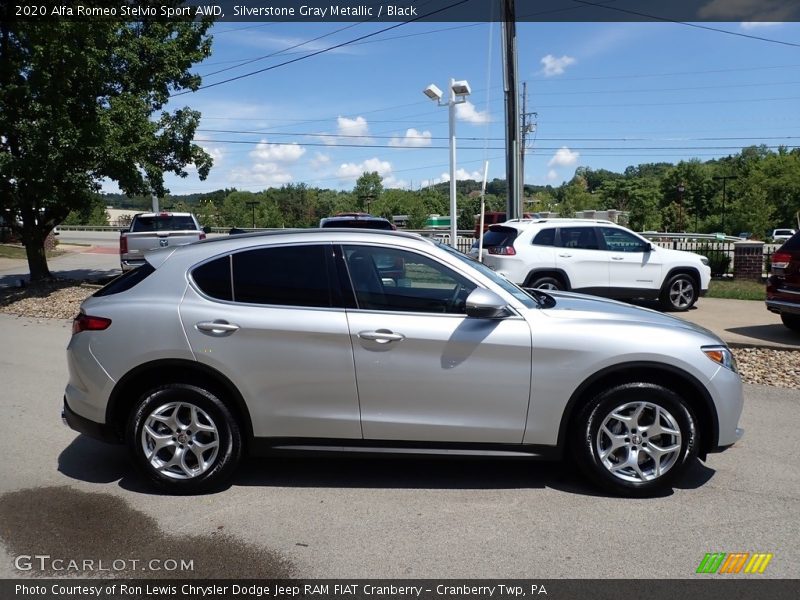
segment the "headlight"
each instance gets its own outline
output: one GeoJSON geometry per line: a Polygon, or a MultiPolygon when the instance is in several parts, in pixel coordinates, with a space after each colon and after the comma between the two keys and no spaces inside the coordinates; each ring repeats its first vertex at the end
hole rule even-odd
{"type": "Polygon", "coordinates": [[[738,374],[738,367],[734,356],[730,349],[726,346],[705,346],[700,348],[707,357],[716,363],[738,374]]]}
{"type": "Polygon", "coordinates": [[[700,256],[700,259],[702,263],[706,266],[709,266],[709,260],[708,258],[704,256],[700,256]]]}

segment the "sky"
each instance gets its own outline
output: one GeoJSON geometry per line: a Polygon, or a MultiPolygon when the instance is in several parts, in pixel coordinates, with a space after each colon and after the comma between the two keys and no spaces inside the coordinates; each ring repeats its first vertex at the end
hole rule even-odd
{"type": "MultiPolygon", "coordinates": [[[[205,192],[223,188],[257,191],[290,183],[350,191],[363,171],[378,171],[385,186],[412,189],[449,179],[448,111],[422,94],[431,82],[446,91],[451,78],[469,81],[473,94],[457,110],[457,178],[481,179],[486,160],[490,179],[505,178],[502,37],[499,23],[410,23],[299,61],[225,83],[218,82],[304,56],[384,29],[395,23],[222,23],[214,25],[212,56],[195,67],[207,88],[170,99],[169,110],[187,106],[203,113],[195,138],[214,158],[215,164],[206,182],[190,169],[189,178],[166,177],[172,194],[205,192]]],[[[629,165],[727,156],[753,144],[797,146],[800,139],[800,23],[701,23],[731,34],[679,23],[517,23],[519,82],[527,82],[527,110],[535,114],[525,159],[525,184],[558,185],[571,179],[578,166],[622,172],[629,165]]]]}

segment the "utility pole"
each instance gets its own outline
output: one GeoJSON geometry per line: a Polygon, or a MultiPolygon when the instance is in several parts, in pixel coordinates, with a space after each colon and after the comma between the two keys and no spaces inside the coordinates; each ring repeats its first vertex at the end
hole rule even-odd
{"type": "Polygon", "coordinates": [[[727,175],[729,176],[713,176],[713,180],[722,181],[722,222],[722,233],[725,234],[725,214],[726,210],[725,206],[726,202],[726,184],[727,180],[733,180],[738,179],[738,176],[727,175]]]}
{"type": "Polygon", "coordinates": [[[525,211],[524,202],[524,183],[525,173],[524,164],[527,147],[527,135],[535,131],[536,125],[536,119],[539,115],[535,112],[527,112],[527,82],[523,82],[522,106],[521,121],[521,141],[519,151],[519,195],[520,201],[519,216],[522,217],[525,211]]]}
{"type": "Polygon", "coordinates": [[[503,43],[504,47],[503,58],[506,131],[506,146],[507,218],[511,219],[520,217],[519,208],[521,201],[519,195],[520,187],[518,183],[520,146],[519,141],[520,132],[519,113],[517,104],[518,98],[515,8],[514,0],[501,0],[503,43]]]}
{"type": "Polygon", "coordinates": [[[252,209],[252,228],[255,229],[255,212],[256,206],[260,203],[257,201],[249,201],[245,202],[245,204],[252,209]]]}

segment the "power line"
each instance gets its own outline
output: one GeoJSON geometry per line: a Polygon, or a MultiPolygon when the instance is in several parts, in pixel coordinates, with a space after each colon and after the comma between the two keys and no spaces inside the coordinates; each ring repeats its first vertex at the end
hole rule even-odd
{"type": "Polygon", "coordinates": [[[170,97],[178,96],[240,80],[251,76],[272,70],[310,58],[354,43],[397,28],[407,24],[445,11],[470,1],[471,0],[461,0],[442,8],[431,12],[385,28],[375,32],[363,35],[348,41],[332,46],[274,65],[206,85],[200,86],[195,90],[187,90],[171,95],[170,97]]]}

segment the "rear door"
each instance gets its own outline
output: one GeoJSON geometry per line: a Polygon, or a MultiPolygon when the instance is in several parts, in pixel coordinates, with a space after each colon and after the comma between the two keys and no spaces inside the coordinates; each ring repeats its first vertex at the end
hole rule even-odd
{"type": "Polygon", "coordinates": [[[609,258],[607,253],[600,251],[600,245],[596,228],[592,226],[570,226],[559,228],[556,252],[556,266],[568,275],[572,289],[594,293],[605,293],[609,285],[609,258]]]}
{"type": "Polygon", "coordinates": [[[339,285],[331,275],[333,267],[330,243],[255,248],[219,257],[197,266],[191,273],[192,281],[180,306],[180,316],[192,351],[197,360],[225,374],[241,390],[250,411],[255,435],[259,437],[360,438],[361,430],[352,351],[346,314],[341,302],[339,285]]]}

